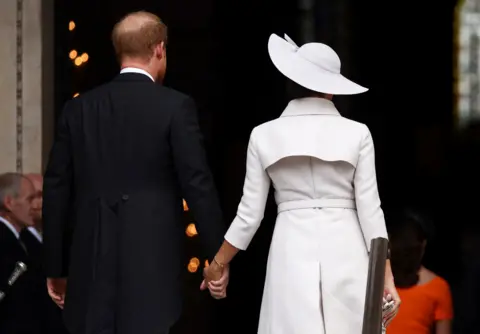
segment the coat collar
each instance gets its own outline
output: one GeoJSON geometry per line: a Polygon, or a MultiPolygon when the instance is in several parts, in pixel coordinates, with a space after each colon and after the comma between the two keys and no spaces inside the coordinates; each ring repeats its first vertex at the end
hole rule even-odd
{"type": "Polygon", "coordinates": [[[122,73],[117,75],[113,80],[113,81],[120,82],[147,82],[154,83],[149,77],[143,74],[140,73],[136,73],[129,72],[125,73],[122,73]]]}
{"type": "Polygon", "coordinates": [[[12,233],[15,237],[17,239],[19,239],[20,235],[18,231],[15,228],[8,220],[3,217],[0,216],[0,224],[3,223],[12,233]]]}
{"type": "Polygon", "coordinates": [[[144,75],[151,79],[154,83],[155,81],[155,80],[151,74],[144,70],[139,68],[131,67],[124,67],[120,72],[120,74],[131,73],[143,74],[144,75]]]}
{"type": "Polygon", "coordinates": [[[303,98],[290,101],[286,108],[280,117],[296,116],[313,115],[325,115],[340,116],[340,114],[336,108],[333,102],[329,100],[321,98],[303,98]]]}

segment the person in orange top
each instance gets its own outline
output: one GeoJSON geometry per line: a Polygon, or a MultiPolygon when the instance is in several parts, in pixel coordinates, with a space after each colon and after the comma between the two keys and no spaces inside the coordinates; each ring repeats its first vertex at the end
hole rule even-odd
{"type": "Polygon", "coordinates": [[[387,328],[387,334],[451,334],[451,325],[453,317],[453,310],[451,294],[448,283],[443,279],[423,266],[422,261],[429,234],[429,229],[424,220],[418,215],[412,212],[405,212],[401,217],[401,222],[390,231],[391,262],[397,290],[402,302],[399,312],[387,328]]]}

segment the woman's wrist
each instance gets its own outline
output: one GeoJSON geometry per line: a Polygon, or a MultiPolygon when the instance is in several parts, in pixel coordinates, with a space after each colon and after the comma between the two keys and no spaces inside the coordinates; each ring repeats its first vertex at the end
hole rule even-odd
{"type": "Polygon", "coordinates": [[[217,257],[219,256],[215,256],[212,260],[212,264],[217,267],[220,268],[222,268],[226,265],[217,257]]]}
{"type": "Polygon", "coordinates": [[[385,269],[385,280],[391,280],[393,283],[394,279],[393,274],[391,268],[390,260],[388,259],[387,258],[385,269]]]}
{"type": "Polygon", "coordinates": [[[218,252],[214,257],[212,261],[212,262],[216,262],[219,266],[223,267],[228,265],[228,262],[224,255],[223,256],[222,252],[218,252]]]}
{"type": "Polygon", "coordinates": [[[222,271],[222,267],[221,267],[214,261],[212,261],[209,267],[209,269],[213,272],[220,272],[222,271]]]}
{"type": "Polygon", "coordinates": [[[224,269],[224,267],[222,266],[213,258],[210,263],[208,267],[208,268],[205,269],[204,276],[207,281],[216,281],[220,279],[224,269]]]}

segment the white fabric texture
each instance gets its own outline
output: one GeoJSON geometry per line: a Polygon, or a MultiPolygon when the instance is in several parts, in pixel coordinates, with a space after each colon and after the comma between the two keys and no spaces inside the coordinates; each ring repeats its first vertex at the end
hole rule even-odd
{"type": "Polygon", "coordinates": [[[263,218],[266,201],[271,181],[274,187],[276,201],[279,207],[288,208],[278,214],[269,255],[258,334],[361,334],[368,267],[368,249],[373,238],[380,237],[388,238],[377,188],[373,142],[369,130],[365,125],[341,117],[331,101],[318,98],[292,100],[280,118],[259,126],[252,131],[247,156],[247,167],[243,195],[235,218],[226,234],[225,239],[239,249],[247,249],[263,218]]]}

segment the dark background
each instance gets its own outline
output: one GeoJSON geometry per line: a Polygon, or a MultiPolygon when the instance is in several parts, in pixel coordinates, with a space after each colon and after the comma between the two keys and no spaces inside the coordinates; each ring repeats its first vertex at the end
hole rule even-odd
{"type": "MultiPolygon", "coordinates": [[[[429,248],[426,261],[430,268],[446,278],[454,286],[458,280],[457,269],[461,233],[465,226],[471,226],[478,195],[470,195],[475,184],[476,164],[474,139],[462,140],[466,136],[454,130],[453,101],[453,17],[455,1],[420,2],[408,1],[387,3],[378,1],[327,0],[314,2],[315,41],[327,43],[337,51],[342,61],[342,74],[371,89],[368,93],[357,96],[335,98],[340,111],[350,118],[366,123],[371,130],[376,145],[378,182],[386,213],[407,205],[416,207],[427,213],[436,226],[436,238],[429,248]],[[465,198],[469,198],[469,209],[464,209],[465,198]]],[[[165,84],[193,96],[196,101],[212,167],[221,197],[227,224],[233,219],[241,196],[245,169],[245,155],[249,134],[254,126],[279,116],[288,101],[286,81],[275,69],[268,58],[267,41],[270,33],[287,34],[300,44],[304,43],[300,35],[301,14],[296,0],[252,0],[236,1],[214,0],[114,0],[57,0],[55,9],[56,67],[56,113],[60,112],[62,104],[76,92],[84,92],[113,78],[119,71],[110,41],[110,34],[115,22],[128,12],[144,9],[156,13],[169,26],[168,72],[165,84]],[[89,63],[76,68],[67,55],[72,48],[90,55],[89,63]],[[72,32],[67,31],[70,19],[75,21],[76,29],[72,32]]],[[[266,260],[276,213],[274,203],[270,201],[265,219],[249,250],[234,260],[228,299],[214,303],[206,296],[196,292],[201,278],[200,273],[187,275],[187,308],[178,333],[213,333],[216,327],[222,332],[255,333],[262,294],[266,260]]],[[[195,240],[187,242],[189,252],[199,252],[195,240]]]]}

